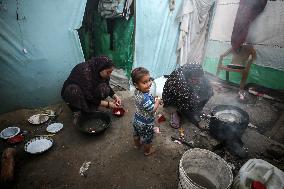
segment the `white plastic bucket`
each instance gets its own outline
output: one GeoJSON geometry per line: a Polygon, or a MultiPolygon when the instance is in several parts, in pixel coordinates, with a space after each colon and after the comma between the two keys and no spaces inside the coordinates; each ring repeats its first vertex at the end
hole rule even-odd
{"type": "Polygon", "coordinates": [[[229,189],[232,183],[233,175],[230,167],[224,159],[212,152],[204,149],[195,148],[189,150],[184,153],[180,161],[179,168],[179,184],[178,189],[208,189],[212,188],[219,189],[229,189]]]}
{"type": "Polygon", "coordinates": [[[239,171],[239,173],[234,180],[232,188],[235,189],[251,189],[251,185],[252,181],[258,181],[265,185],[267,189],[284,189],[284,172],[279,169],[271,164],[261,159],[250,159],[243,165],[239,171]]]}

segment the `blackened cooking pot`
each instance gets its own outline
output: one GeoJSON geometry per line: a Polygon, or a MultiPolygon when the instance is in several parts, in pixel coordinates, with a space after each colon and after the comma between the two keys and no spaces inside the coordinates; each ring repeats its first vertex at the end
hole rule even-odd
{"type": "Polygon", "coordinates": [[[212,109],[210,118],[209,127],[209,131],[211,135],[217,139],[222,141],[227,140],[240,140],[245,130],[248,126],[249,122],[249,116],[247,112],[238,107],[230,105],[218,105],[212,109]]]}
{"type": "Polygon", "coordinates": [[[77,127],[81,132],[92,135],[96,135],[104,133],[106,129],[110,127],[111,123],[111,121],[110,117],[107,113],[99,111],[95,112],[87,113],[82,113],[78,121],[78,123],[77,127]]]}

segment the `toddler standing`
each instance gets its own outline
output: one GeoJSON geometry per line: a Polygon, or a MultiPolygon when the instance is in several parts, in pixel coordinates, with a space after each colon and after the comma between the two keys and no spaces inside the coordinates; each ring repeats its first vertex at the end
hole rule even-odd
{"type": "Polygon", "coordinates": [[[148,70],[142,67],[138,67],[133,70],[131,74],[132,81],[136,89],[134,93],[135,99],[135,103],[136,111],[134,115],[133,128],[134,126],[134,143],[136,148],[139,148],[143,144],[144,151],[144,155],[148,156],[155,151],[151,144],[153,139],[154,129],[153,131],[155,119],[154,114],[159,106],[159,101],[157,98],[156,102],[154,98],[149,92],[151,87],[152,81],[148,70]],[[141,145],[140,140],[142,143],[141,145]]]}

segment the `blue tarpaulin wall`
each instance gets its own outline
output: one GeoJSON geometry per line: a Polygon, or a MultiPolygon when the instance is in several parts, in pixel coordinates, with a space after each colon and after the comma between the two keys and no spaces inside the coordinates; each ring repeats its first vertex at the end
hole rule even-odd
{"type": "Polygon", "coordinates": [[[78,63],[84,61],[84,57],[82,52],[77,30],[81,25],[86,4],[86,0],[66,0],[62,1],[54,0],[42,0],[44,1],[32,0],[27,1],[19,0],[13,1],[2,1],[0,8],[0,82],[0,101],[1,99],[0,113],[6,112],[20,108],[29,108],[41,106],[54,103],[60,101],[60,92],[62,84],[69,74],[72,68],[78,63]]]}
{"type": "Polygon", "coordinates": [[[135,12],[136,10],[135,37],[135,54],[133,67],[142,66],[148,68],[152,76],[156,78],[161,76],[165,74],[170,74],[177,66],[177,56],[176,51],[179,34],[179,23],[176,19],[177,14],[180,9],[182,5],[183,0],[176,0],[175,5],[175,9],[171,12],[169,8],[169,0],[144,0],[142,1],[136,1],[136,5],[135,12]]]}

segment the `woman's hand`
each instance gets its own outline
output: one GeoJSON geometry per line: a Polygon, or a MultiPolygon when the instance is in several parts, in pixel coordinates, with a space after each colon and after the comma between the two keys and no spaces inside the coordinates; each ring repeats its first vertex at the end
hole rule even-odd
{"type": "Polygon", "coordinates": [[[121,106],[122,101],[121,100],[119,96],[115,94],[113,95],[113,99],[114,99],[117,106],[121,106]]]}
{"type": "Polygon", "coordinates": [[[117,103],[110,101],[109,103],[109,107],[110,109],[119,108],[119,105],[118,107],[117,103]]]}

